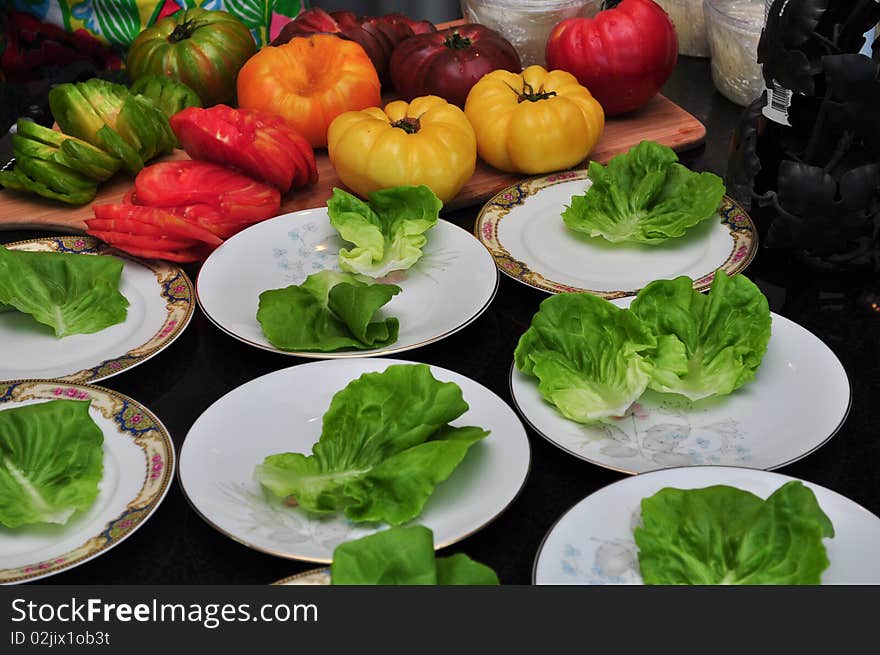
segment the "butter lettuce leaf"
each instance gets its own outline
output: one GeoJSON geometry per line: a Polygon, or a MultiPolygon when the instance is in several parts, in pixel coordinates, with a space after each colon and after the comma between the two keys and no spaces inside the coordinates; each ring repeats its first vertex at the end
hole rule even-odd
{"type": "Polygon", "coordinates": [[[334,188],[332,197],[328,200],[327,205],[331,224],[344,240],[354,244],[353,248],[339,250],[339,265],[345,271],[366,275],[375,278],[381,278],[393,271],[408,269],[417,262],[427,241],[426,232],[436,224],[443,203],[426,185],[394,187],[377,191],[369,194],[369,204],[338,188],[334,188]]]}
{"type": "Polygon", "coordinates": [[[391,317],[380,320],[373,320],[377,311],[402,290],[395,285],[366,282],[354,275],[332,271],[322,271],[308,277],[301,285],[294,285],[281,289],[267,290],[260,294],[257,318],[267,339],[276,347],[287,350],[330,352],[345,349],[372,349],[391,344],[398,340],[399,326],[397,318],[391,317]]]}
{"type": "Polygon", "coordinates": [[[628,242],[655,245],[683,235],[690,228],[714,216],[725,193],[725,188],[721,178],[709,172],[699,173],[692,171],[678,163],[678,157],[672,149],[650,141],[643,141],[628,152],[613,157],[606,166],[590,161],[589,176],[592,184],[585,194],[573,197],[562,216],[567,227],[575,231],[602,238],[614,243],[628,242]]]}
{"type": "Polygon", "coordinates": [[[492,569],[462,554],[441,558],[435,556],[432,530],[423,526],[395,527],[342,544],[335,549],[331,569],[331,584],[336,585],[499,585],[498,577],[492,569]]]}
{"type": "Polygon", "coordinates": [[[771,333],[771,315],[767,299],[756,285],[742,275],[730,277],[723,271],[717,271],[708,295],[695,291],[691,279],[684,276],[671,280],[655,280],[639,292],[630,309],[657,337],[658,347],[651,357],[654,366],[649,387],[657,391],[681,394],[692,400],[731,393],[754,378],[766,352],[771,333]]]}
{"type": "Polygon", "coordinates": [[[85,510],[95,501],[103,474],[103,433],[89,415],[89,401],[54,400],[0,410],[0,524],[10,528],[37,523],[66,523],[77,510],[85,510]]]}
{"type": "Polygon", "coordinates": [[[568,419],[583,423],[623,414],[648,386],[653,366],[647,356],[656,345],[656,340],[647,328],[634,314],[592,294],[584,293],[562,293],[548,298],[542,302],[528,329],[519,340],[514,354],[516,367],[523,373],[537,377],[540,394],[568,419]]]}
{"type": "Polygon", "coordinates": [[[125,320],[129,303],[119,290],[124,262],[116,257],[66,253],[18,251],[0,247],[0,306],[7,305],[32,316],[38,322],[53,328],[57,337],[96,332],[125,320]]]}
{"type": "Polygon", "coordinates": [[[792,481],[783,485],[765,500],[747,491],[723,485],[687,490],[666,488],[641,502],[641,524],[634,531],[642,577],[646,584],[687,584],[790,585],[799,584],[816,585],[821,583],[821,574],[830,564],[822,539],[835,536],[833,525],[820,507],[813,492],[799,481],[792,481]]]}
{"type": "Polygon", "coordinates": [[[256,468],[255,477],[271,493],[316,514],[343,512],[352,521],[382,521],[396,526],[418,516],[437,484],[447,479],[464,458],[471,446],[489,434],[478,427],[453,427],[448,424],[469,409],[457,384],[436,381],[427,365],[391,365],[383,372],[364,374],[335,394],[324,416],[321,435],[311,454],[283,453],[269,456],[256,468]]]}

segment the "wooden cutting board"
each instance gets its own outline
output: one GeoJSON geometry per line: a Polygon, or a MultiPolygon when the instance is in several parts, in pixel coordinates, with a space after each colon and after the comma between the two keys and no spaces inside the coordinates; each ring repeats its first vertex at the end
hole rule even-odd
{"type": "MultiPolygon", "coordinates": [[[[652,140],[680,151],[701,144],[705,136],[705,127],[689,113],[662,95],[658,95],[643,108],[627,116],[607,119],[605,131],[590,158],[603,163],[615,155],[627,150],[642,140],[652,140]]],[[[85,219],[92,217],[91,204],[75,207],[43,199],[37,196],[2,190],[0,194],[0,230],[35,228],[71,233],[83,232],[86,228],[85,219]]],[[[447,210],[482,204],[497,192],[521,180],[523,176],[503,173],[480,161],[473,176],[456,198],[446,205],[447,210]]],[[[333,186],[342,186],[328,157],[326,149],[316,151],[319,180],[317,184],[308,188],[293,190],[282,199],[282,213],[323,206],[331,195],[333,186]]],[[[101,185],[93,204],[117,203],[133,185],[132,179],[120,174],[101,185]]],[[[188,158],[179,150],[172,154],[156,161],[188,158]]]]}

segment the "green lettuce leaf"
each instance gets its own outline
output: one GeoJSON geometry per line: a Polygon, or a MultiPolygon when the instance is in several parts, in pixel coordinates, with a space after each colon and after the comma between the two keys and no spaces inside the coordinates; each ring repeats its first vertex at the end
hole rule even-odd
{"type": "Polygon", "coordinates": [[[89,401],[53,400],[47,402],[17,407],[0,411],[0,524],[13,528],[32,523],[66,523],[75,511],[87,509],[97,498],[99,483],[103,475],[103,433],[89,415],[89,401]]]}
{"type": "Polygon", "coordinates": [[[308,277],[301,285],[266,291],[260,294],[257,318],[267,339],[276,347],[286,350],[329,352],[344,349],[371,349],[389,345],[397,341],[399,329],[398,319],[391,317],[378,321],[372,320],[376,312],[401,290],[399,286],[365,282],[350,274],[327,271],[322,271],[308,277]]]}
{"type": "Polygon", "coordinates": [[[326,514],[341,511],[352,521],[382,521],[396,526],[418,516],[437,484],[445,480],[464,458],[470,446],[489,434],[477,427],[454,427],[447,425],[469,409],[455,383],[441,383],[433,377],[427,365],[391,365],[384,372],[366,373],[335,394],[323,419],[322,433],[311,454],[287,453],[268,456],[256,470],[255,477],[268,491],[313,513],[326,514]]]}
{"type": "Polygon", "coordinates": [[[333,194],[327,203],[331,224],[344,240],[352,243],[356,247],[339,250],[339,263],[342,270],[377,278],[381,278],[393,271],[408,269],[417,262],[427,241],[425,233],[437,223],[442,203],[426,185],[394,187],[370,193],[369,204],[337,188],[333,188],[333,194]]]}
{"type": "Polygon", "coordinates": [[[590,162],[589,175],[592,185],[584,195],[574,197],[561,216],[570,229],[595,237],[600,236],[611,242],[630,242],[654,245],[685,234],[688,229],[714,216],[725,193],[725,188],[721,178],[709,172],[698,173],[690,170],[678,163],[677,155],[668,147],[649,141],[643,141],[628,152],[611,158],[606,167],[596,162],[590,162]]]}
{"type": "Polygon", "coordinates": [[[65,253],[33,252],[10,250],[0,247],[0,305],[10,305],[21,312],[32,315],[35,320],[53,328],[57,337],[96,332],[125,320],[129,301],[118,291],[124,263],[116,257],[65,253]]]}
{"type": "Polygon", "coordinates": [[[499,585],[498,577],[492,569],[475,561],[462,553],[443,558],[435,558],[432,530],[423,526],[395,527],[342,544],[335,549],[331,569],[331,584],[336,585],[499,585]]]}
{"type": "Polygon", "coordinates": [[[832,523],[820,508],[813,492],[798,481],[791,481],[776,490],[766,501],[744,490],[722,485],[690,490],[666,488],[641,501],[642,525],[634,531],[642,577],[646,584],[731,584],[746,585],[773,584],[777,585],[820,584],[822,573],[830,564],[822,539],[835,536],[832,523]]]}
{"type": "Polygon", "coordinates": [[[730,277],[723,271],[717,271],[708,295],[695,291],[691,279],[683,276],[675,279],[654,281],[639,292],[630,309],[657,336],[658,348],[651,358],[654,366],[649,387],[657,391],[681,394],[692,400],[730,393],[754,378],[767,348],[771,333],[771,315],[767,299],[756,285],[742,275],[730,277]]]}
{"type": "Polygon", "coordinates": [[[521,337],[514,353],[517,369],[538,378],[540,394],[568,419],[583,423],[624,414],[628,407],[646,390],[653,368],[647,356],[656,345],[656,339],[634,314],[592,294],[584,293],[561,293],[544,300],[526,332],[521,337]]]}

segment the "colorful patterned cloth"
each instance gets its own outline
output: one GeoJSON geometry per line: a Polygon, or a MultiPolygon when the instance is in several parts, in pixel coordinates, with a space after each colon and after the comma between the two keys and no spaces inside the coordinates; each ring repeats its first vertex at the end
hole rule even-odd
{"type": "Polygon", "coordinates": [[[34,15],[43,21],[57,25],[71,32],[81,28],[112,45],[127,48],[138,34],[161,18],[184,8],[200,7],[211,10],[225,10],[237,16],[249,27],[258,45],[264,45],[273,39],[287,22],[294,17],[308,4],[307,0],[11,0],[12,8],[34,15]]]}

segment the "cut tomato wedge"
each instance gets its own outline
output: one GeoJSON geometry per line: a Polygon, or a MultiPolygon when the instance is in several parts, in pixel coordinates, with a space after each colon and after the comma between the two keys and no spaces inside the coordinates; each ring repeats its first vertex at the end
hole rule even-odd
{"type": "Polygon", "coordinates": [[[278,215],[280,209],[280,194],[277,188],[254,180],[229,168],[208,161],[160,162],[144,168],[135,179],[135,200],[142,205],[157,207],[178,207],[190,205],[207,205],[221,214],[226,221],[248,224],[278,215]]]}
{"type": "Polygon", "coordinates": [[[266,181],[285,193],[292,187],[296,188],[317,182],[317,168],[313,150],[306,139],[281,117],[253,110],[234,109],[225,105],[217,105],[206,109],[195,107],[188,108],[171,117],[170,124],[184,150],[194,159],[230,165],[258,179],[266,181]]]}

